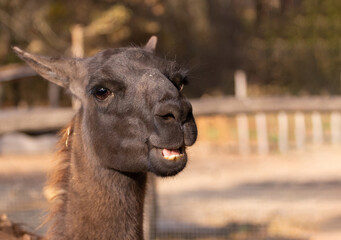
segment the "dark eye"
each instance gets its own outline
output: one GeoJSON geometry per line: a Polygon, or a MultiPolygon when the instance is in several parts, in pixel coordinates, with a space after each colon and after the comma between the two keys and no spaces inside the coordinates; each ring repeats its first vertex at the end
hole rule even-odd
{"type": "Polygon", "coordinates": [[[111,94],[112,96],[112,92],[110,90],[103,87],[102,87],[95,89],[93,93],[93,94],[97,99],[102,101],[109,97],[111,94]]]}
{"type": "Polygon", "coordinates": [[[161,117],[165,120],[174,120],[175,118],[175,116],[171,113],[167,113],[169,114],[166,114],[162,116],[161,117]]]}

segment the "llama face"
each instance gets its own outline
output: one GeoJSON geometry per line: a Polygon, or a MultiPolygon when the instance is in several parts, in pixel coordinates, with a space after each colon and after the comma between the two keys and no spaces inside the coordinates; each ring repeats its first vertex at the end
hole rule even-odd
{"type": "Polygon", "coordinates": [[[105,167],[125,172],[132,172],[151,171],[158,175],[165,176],[176,174],[185,167],[187,160],[185,148],[193,144],[196,140],[197,132],[191,106],[188,100],[181,94],[180,90],[186,77],[177,64],[157,57],[153,54],[143,49],[135,48],[108,50],[102,52],[87,61],[88,76],[85,86],[86,97],[83,101],[84,109],[84,120],[85,128],[91,129],[88,140],[90,146],[94,146],[93,150],[105,167]]]}
{"type": "Polygon", "coordinates": [[[189,101],[182,95],[181,90],[186,79],[185,72],[174,62],[157,57],[147,48],[122,48],[105,50],[92,57],[84,59],[55,59],[38,56],[25,53],[19,49],[15,49],[19,56],[23,59],[45,78],[69,89],[82,102],[82,123],[81,128],[85,151],[97,161],[102,167],[125,172],[145,172],[150,171],[161,176],[175,175],[185,167],[187,160],[186,147],[194,144],[197,136],[197,130],[189,101]]]}

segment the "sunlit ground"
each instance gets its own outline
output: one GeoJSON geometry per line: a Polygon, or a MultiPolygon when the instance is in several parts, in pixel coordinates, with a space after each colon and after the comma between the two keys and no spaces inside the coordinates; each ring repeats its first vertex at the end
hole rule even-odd
{"type": "MultiPolygon", "coordinates": [[[[309,146],[304,150],[300,151],[292,150],[285,154],[272,153],[268,156],[260,156],[253,154],[247,156],[231,155],[223,143],[212,143],[200,141],[189,151],[191,157],[188,165],[184,172],[173,178],[159,179],[157,183],[159,207],[159,217],[158,226],[162,231],[170,225],[172,229],[188,227],[194,227],[196,232],[204,232],[208,229],[214,233],[214,228],[218,231],[231,224],[250,224],[256,226],[263,226],[261,235],[289,237],[293,239],[303,238],[313,240],[341,240],[341,146],[325,146],[317,147],[309,146]]],[[[47,208],[47,204],[42,193],[46,173],[50,168],[50,161],[54,155],[49,154],[39,156],[35,155],[23,156],[0,156],[0,212],[5,212],[16,221],[23,222],[33,229],[41,222],[43,215],[42,210],[47,208]]],[[[206,239],[217,239],[212,236],[206,239]]]]}
{"type": "Polygon", "coordinates": [[[245,223],[265,224],[267,233],[272,236],[282,236],[296,238],[321,239],[341,239],[341,146],[334,146],[308,147],[303,151],[291,151],[286,154],[272,154],[268,156],[258,156],[254,155],[242,156],[228,154],[222,145],[198,142],[191,152],[191,160],[186,170],[177,177],[171,180],[160,180],[158,186],[160,198],[161,212],[160,218],[166,221],[177,221],[194,224],[203,227],[223,227],[232,222],[245,223]]]}

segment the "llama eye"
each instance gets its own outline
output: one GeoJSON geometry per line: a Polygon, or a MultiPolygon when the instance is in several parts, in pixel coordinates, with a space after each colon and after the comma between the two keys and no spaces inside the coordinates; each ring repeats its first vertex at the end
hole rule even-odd
{"type": "Polygon", "coordinates": [[[96,98],[97,99],[102,101],[109,97],[112,93],[111,91],[105,88],[101,87],[97,89],[93,92],[95,93],[93,93],[96,98]]]}
{"type": "Polygon", "coordinates": [[[175,116],[171,113],[167,113],[169,114],[166,114],[162,116],[161,117],[165,120],[174,120],[175,118],[175,116]]]}

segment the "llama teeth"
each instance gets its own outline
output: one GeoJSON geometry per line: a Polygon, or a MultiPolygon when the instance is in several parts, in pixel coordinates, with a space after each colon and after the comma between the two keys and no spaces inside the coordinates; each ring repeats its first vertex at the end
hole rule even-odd
{"type": "Polygon", "coordinates": [[[164,157],[166,160],[175,161],[179,159],[179,158],[183,156],[183,154],[180,154],[178,155],[164,156],[164,157]]]}
{"type": "Polygon", "coordinates": [[[172,156],[164,156],[165,159],[173,161],[174,160],[176,156],[174,155],[170,155],[172,156]]]}

